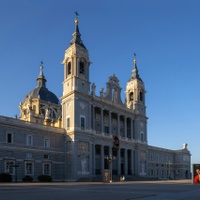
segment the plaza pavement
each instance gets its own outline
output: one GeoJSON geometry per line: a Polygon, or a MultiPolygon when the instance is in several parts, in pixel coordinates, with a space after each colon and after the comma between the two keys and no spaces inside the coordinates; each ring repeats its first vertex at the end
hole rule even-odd
{"type": "Polygon", "coordinates": [[[91,200],[138,200],[192,200],[196,200],[200,199],[200,184],[196,185],[192,184],[191,180],[166,180],[164,181],[131,181],[107,183],[97,182],[69,182],[37,183],[0,183],[0,200],[91,200]]]}

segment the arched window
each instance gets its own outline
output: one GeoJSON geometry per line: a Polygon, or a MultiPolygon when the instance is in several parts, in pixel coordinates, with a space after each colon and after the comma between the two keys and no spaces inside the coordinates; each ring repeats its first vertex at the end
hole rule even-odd
{"type": "Polygon", "coordinates": [[[80,62],[80,66],[79,70],[80,74],[84,74],[85,73],[84,64],[83,62],[80,62]]]}
{"type": "Polygon", "coordinates": [[[51,116],[55,119],[56,118],[56,114],[54,110],[52,113],[53,116],[51,116]]]}
{"type": "Polygon", "coordinates": [[[131,92],[129,96],[129,101],[133,101],[134,97],[133,99],[133,92],[131,92]]]}
{"type": "Polygon", "coordinates": [[[116,100],[115,99],[115,95],[114,97],[115,93],[115,91],[116,90],[112,89],[112,101],[116,100]]]}
{"type": "Polygon", "coordinates": [[[35,114],[36,111],[36,107],[37,106],[33,105],[33,110],[35,114]]]}
{"type": "Polygon", "coordinates": [[[140,90],[140,101],[143,102],[143,94],[140,90]]]}
{"type": "Polygon", "coordinates": [[[67,70],[67,74],[70,75],[71,73],[71,62],[69,62],[68,65],[67,70]]]}

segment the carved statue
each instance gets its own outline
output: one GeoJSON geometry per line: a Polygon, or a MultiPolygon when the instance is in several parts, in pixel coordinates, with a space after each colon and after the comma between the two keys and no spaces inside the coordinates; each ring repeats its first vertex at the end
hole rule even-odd
{"type": "Polygon", "coordinates": [[[45,110],[45,119],[49,119],[50,115],[50,111],[47,107],[45,110]]]}
{"type": "Polygon", "coordinates": [[[95,95],[96,87],[95,83],[93,83],[92,86],[92,95],[94,96],[95,95]]]}
{"type": "Polygon", "coordinates": [[[100,88],[100,97],[103,97],[104,89],[105,88],[100,88]]]}

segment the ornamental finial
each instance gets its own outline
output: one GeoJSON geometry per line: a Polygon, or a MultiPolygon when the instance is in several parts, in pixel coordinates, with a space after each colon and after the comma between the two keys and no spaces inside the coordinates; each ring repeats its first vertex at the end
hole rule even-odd
{"type": "Polygon", "coordinates": [[[79,15],[77,11],[75,13],[76,17],[75,20],[75,24],[78,24],[78,17],[79,15]]]}
{"type": "Polygon", "coordinates": [[[43,64],[44,64],[42,60],[41,59],[40,66],[40,75],[43,75],[43,67],[44,69],[43,64]]]}
{"type": "Polygon", "coordinates": [[[134,63],[136,63],[136,53],[134,53],[134,63]]]}

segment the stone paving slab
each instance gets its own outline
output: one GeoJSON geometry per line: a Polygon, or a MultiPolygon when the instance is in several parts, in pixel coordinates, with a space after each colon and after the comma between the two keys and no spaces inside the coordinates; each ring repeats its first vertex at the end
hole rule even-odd
{"type": "Polygon", "coordinates": [[[156,181],[124,182],[102,183],[98,182],[96,183],[92,182],[86,183],[82,182],[80,183],[74,182],[52,183],[5,183],[7,184],[0,183],[0,200],[47,200],[86,200],[90,199],[99,200],[132,200],[136,199],[141,200],[141,199],[148,200],[187,200],[200,199],[200,185],[193,185],[191,180],[185,180],[181,181],[156,181]]]}

